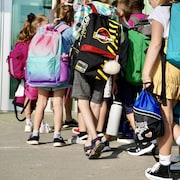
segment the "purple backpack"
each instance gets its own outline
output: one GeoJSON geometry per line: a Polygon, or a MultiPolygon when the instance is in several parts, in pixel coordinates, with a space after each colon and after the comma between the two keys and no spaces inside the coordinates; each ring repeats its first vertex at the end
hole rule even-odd
{"type": "Polygon", "coordinates": [[[16,43],[13,49],[9,54],[7,58],[8,68],[8,69],[10,76],[18,80],[20,80],[25,78],[25,67],[28,53],[28,49],[29,47],[30,41],[29,41],[25,43],[19,42],[16,43]]]}

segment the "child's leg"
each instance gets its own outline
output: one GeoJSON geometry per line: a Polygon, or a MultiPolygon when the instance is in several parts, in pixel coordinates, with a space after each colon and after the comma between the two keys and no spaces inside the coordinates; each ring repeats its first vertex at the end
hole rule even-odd
{"type": "Polygon", "coordinates": [[[34,130],[39,131],[40,125],[42,120],[44,116],[44,111],[47,105],[47,104],[49,93],[50,92],[41,88],[39,88],[38,91],[38,96],[36,108],[34,118],[34,127],[33,132],[34,130]]]}
{"type": "Polygon", "coordinates": [[[91,140],[97,137],[96,129],[95,128],[94,119],[91,109],[90,110],[89,100],[78,99],[78,105],[81,112],[82,113],[82,117],[85,123],[88,130],[89,136],[87,143],[87,145],[91,145],[90,139],[91,140]]]}
{"type": "Polygon", "coordinates": [[[54,91],[53,101],[54,117],[54,131],[56,132],[60,132],[62,127],[63,115],[63,98],[65,91],[66,90],[56,90],[58,91],[54,91]]]}

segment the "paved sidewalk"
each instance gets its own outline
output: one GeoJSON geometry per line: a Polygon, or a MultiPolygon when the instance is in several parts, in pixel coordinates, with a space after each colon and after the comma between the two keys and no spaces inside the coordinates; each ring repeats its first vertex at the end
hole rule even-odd
{"type": "MultiPolygon", "coordinates": [[[[75,144],[58,148],[53,147],[52,138],[53,140],[53,134],[41,134],[40,139],[40,145],[31,146],[26,143],[27,138],[29,137],[29,133],[24,133],[24,128],[25,122],[19,122],[16,120],[13,112],[4,113],[0,112],[0,133],[1,131],[0,140],[0,179],[3,180],[146,180],[144,173],[145,169],[152,166],[155,162],[155,160],[151,154],[138,157],[131,156],[127,153],[126,149],[131,146],[121,144],[114,140],[110,142],[112,149],[110,152],[103,153],[99,159],[95,160],[90,160],[83,154],[83,145],[75,144]]],[[[72,136],[71,129],[61,131],[62,135],[66,140],[72,136]]],[[[53,125],[52,117],[53,113],[45,113],[45,121],[51,125],[53,125]]],[[[178,155],[178,147],[173,145],[173,155],[178,155]]]]}

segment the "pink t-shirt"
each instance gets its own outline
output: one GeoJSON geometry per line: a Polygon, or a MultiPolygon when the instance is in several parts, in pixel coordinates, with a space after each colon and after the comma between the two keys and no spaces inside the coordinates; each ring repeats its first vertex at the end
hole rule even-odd
{"type": "Polygon", "coordinates": [[[130,18],[128,21],[129,26],[132,28],[134,28],[134,23],[132,19],[131,18],[132,17],[134,17],[138,19],[147,19],[148,15],[146,14],[131,14],[130,18]]]}

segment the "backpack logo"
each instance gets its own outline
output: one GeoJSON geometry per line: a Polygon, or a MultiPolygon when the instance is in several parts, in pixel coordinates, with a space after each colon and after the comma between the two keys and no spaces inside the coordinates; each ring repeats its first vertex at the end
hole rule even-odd
{"type": "Polygon", "coordinates": [[[113,41],[113,40],[110,36],[110,35],[109,31],[105,28],[101,27],[103,28],[100,28],[96,31],[98,32],[94,32],[93,37],[93,38],[98,40],[99,42],[104,43],[112,43],[113,41]]]}

